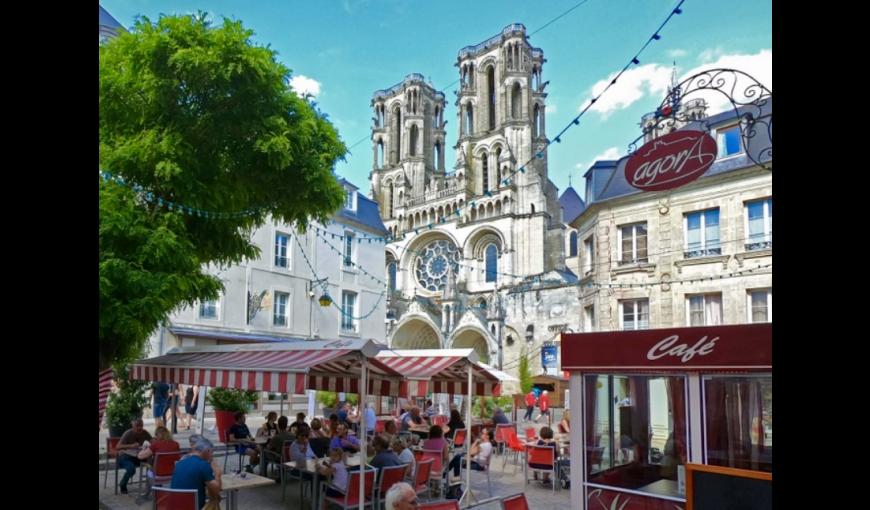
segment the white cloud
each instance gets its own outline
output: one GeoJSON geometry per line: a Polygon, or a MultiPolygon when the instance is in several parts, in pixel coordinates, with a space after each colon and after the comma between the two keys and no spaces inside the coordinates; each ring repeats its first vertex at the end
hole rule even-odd
{"type": "Polygon", "coordinates": [[[321,83],[311,78],[309,78],[303,75],[296,75],[290,80],[290,84],[296,94],[303,98],[306,93],[316,97],[320,94],[321,83]]]}
{"type": "Polygon", "coordinates": [[[676,59],[684,57],[688,55],[687,51],[683,49],[672,49],[674,50],[669,50],[667,53],[669,58],[670,58],[676,59]]]}
{"type": "MultiPolygon", "coordinates": [[[[772,91],[772,51],[768,49],[762,49],[756,54],[744,54],[722,55],[715,60],[696,67],[683,74],[680,81],[701,72],[712,69],[721,68],[740,70],[756,80],[772,91]]],[[[712,115],[720,112],[730,107],[730,102],[722,93],[710,92],[691,93],[686,99],[702,98],[706,100],[708,104],[707,114],[712,115]]],[[[745,102],[751,99],[743,95],[749,85],[753,82],[748,78],[739,75],[735,85],[732,90],[733,75],[729,73],[721,75],[727,79],[727,89],[735,95],[735,100],[739,103],[745,102]]]]}
{"type": "MultiPolygon", "coordinates": [[[[670,81],[671,67],[658,64],[646,64],[627,70],[609,90],[592,106],[591,111],[596,111],[605,119],[615,111],[627,108],[646,95],[663,96],[667,91],[667,87],[670,81]]],[[[593,85],[591,97],[585,101],[578,109],[579,112],[587,105],[589,100],[601,93],[612,81],[618,73],[612,73],[607,79],[598,81],[593,85]]]]}
{"type": "Polygon", "coordinates": [[[548,114],[552,114],[557,112],[557,108],[556,104],[552,103],[546,105],[546,113],[548,114]]]}
{"type": "Polygon", "coordinates": [[[719,47],[708,49],[699,53],[698,60],[703,63],[707,63],[711,62],[724,55],[725,53],[724,49],[720,45],[719,47]]]}
{"type": "Polygon", "coordinates": [[[601,153],[592,158],[589,163],[581,162],[576,164],[575,168],[579,170],[585,170],[589,168],[595,162],[601,160],[618,160],[622,155],[617,147],[610,147],[601,153]]]}
{"type": "MultiPolygon", "coordinates": [[[[637,101],[648,95],[658,100],[664,99],[672,72],[672,66],[652,63],[638,66],[625,72],[619,79],[596,103],[590,110],[598,112],[603,120],[616,111],[628,108],[637,101]]],[[[736,54],[724,55],[721,48],[704,50],[699,58],[703,63],[680,75],[678,83],[693,75],[706,70],[718,68],[726,68],[739,70],[753,77],[772,90],[772,50],[763,48],[756,54],[736,54]]],[[[693,94],[688,98],[704,98],[709,104],[708,114],[714,114],[724,110],[730,102],[719,92],[704,92],[693,94]]],[[[604,80],[600,80],[593,85],[590,97],[581,104],[577,111],[582,110],[591,98],[597,96],[616,77],[616,72],[604,80]]],[[[742,77],[734,88],[734,93],[741,94],[750,82],[742,77]]],[[[745,98],[737,97],[738,101],[745,98]]]]}

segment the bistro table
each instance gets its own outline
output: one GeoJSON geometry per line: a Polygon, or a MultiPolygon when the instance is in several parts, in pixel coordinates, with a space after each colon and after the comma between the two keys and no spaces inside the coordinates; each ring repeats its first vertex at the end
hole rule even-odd
{"type": "Polygon", "coordinates": [[[222,487],[222,491],[227,491],[228,495],[228,501],[227,506],[229,510],[236,510],[238,506],[237,495],[238,490],[273,485],[276,480],[250,473],[233,473],[231,474],[224,474],[221,479],[222,487]]]}

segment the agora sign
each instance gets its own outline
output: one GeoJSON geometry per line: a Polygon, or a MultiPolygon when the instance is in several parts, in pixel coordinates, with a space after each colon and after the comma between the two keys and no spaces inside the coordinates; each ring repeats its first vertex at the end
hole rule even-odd
{"type": "Polygon", "coordinates": [[[704,131],[684,130],[667,134],[651,141],[639,148],[627,162],[625,168],[626,181],[635,188],[645,191],[659,191],[680,187],[700,177],[712,164],[716,159],[717,147],[715,140],[704,131]]]}

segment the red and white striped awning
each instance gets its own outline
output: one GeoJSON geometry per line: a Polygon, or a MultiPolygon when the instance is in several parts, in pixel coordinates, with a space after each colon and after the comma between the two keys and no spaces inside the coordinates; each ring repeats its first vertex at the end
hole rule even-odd
{"type": "Polygon", "coordinates": [[[473,349],[438,349],[436,350],[382,350],[377,356],[378,360],[403,376],[398,392],[399,396],[406,398],[427,396],[429,392],[461,395],[468,393],[468,381],[467,366],[472,366],[472,394],[479,396],[499,396],[501,391],[500,378],[473,360],[473,349]]]}
{"type": "Polygon", "coordinates": [[[368,357],[369,381],[367,393],[377,395],[390,395],[393,386],[397,385],[401,375],[374,357],[383,346],[371,341],[354,341],[265,343],[186,348],[157,357],[138,361],[132,365],[131,375],[133,379],[251,390],[300,394],[307,390],[322,390],[353,393],[360,393],[361,360],[368,357]]]}

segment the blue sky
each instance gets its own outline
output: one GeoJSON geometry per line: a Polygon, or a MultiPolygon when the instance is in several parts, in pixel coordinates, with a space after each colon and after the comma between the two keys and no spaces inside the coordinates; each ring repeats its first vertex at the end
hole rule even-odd
{"type": "MultiPolygon", "coordinates": [[[[454,66],[459,48],[484,41],[512,22],[522,22],[530,34],[575,5],[581,0],[531,2],[524,0],[429,1],[425,0],[371,0],[271,1],[101,0],[101,6],[128,28],[139,14],[155,19],[162,13],[192,13],[203,9],[215,18],[224,16],[236,19],[255,31],[254,41],[277,49],[277,58],[292,70],[296,84],[316,93],[320,108],[327,113],[348,146],[361,141],[335,170],[367,191],[372,162],[370,101],[374,91],[392,86],[414,71],[423,74],[448,97],[446,165],[452,168],[458,123],[454,104],[458,70],[454,66]]],[[[734,67],[749,73],[771,89],[771,1],[762,0],[733,0],[726,2],[685,0],[680,16],[675,16],[640,57],[640,65],[632,67],[561,140],[549,148],[549,175],[562,193],[572,176],[574,188],[583,196],[582,176],[593,161],[625,155],[629,143],[639,136],[639,117],[655,108],[663,99],[675,60],[679,79],[706,67],[734,67]]],[[[648,39],[679,0],[589,0],[528,39],[532,45],[543,49],[546,60],[542,79],[548,81],[547,132],[552,137],[568,123],[648,39]]]]}

